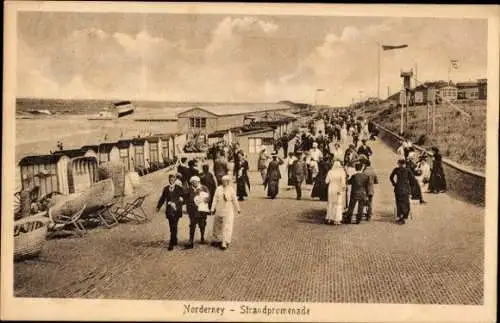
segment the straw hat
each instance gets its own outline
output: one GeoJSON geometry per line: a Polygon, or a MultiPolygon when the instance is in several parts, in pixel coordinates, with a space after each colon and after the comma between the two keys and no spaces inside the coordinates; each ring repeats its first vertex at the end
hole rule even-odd
{"type": "Polygon", "coordinates": [[[225,175],[220,179],[223,181],[231,181],[231,177],[229,175],[225,175]]]}

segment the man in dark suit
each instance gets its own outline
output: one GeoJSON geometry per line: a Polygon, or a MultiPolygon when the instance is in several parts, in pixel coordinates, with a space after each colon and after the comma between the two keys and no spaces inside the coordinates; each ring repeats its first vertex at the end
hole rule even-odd
{"type": "Polygon", "coordinates": [[[369,183],[367,191],[366,218],[368,222],[370,220],[373,213],[372,207],[373,203],[374,187],[375,184],[378,184],[378,178],[369,160],[365,161],[366,167],[363,172],[369,177],[369,183]]]}
{"type": "Polygon", "coordinates": [[[410,198],[411,188],[410,184],[413,179],[414,181],[413,175],[409,169],[405,166],[406,164],[405,159],[398,159],[398,166],[392,172],[389,179],[394,187],[395,198],[396,202],[397,216],[397,224],[405,224],[405,220],[408,218],[410,210],[410,198]]]}
{"type": "Polygon", "coordinates": [[[348,181],[348,184],[351,185],[351,192],[349,200],[348,211],[347,209],[346,217],[343,222],[347,224],[351,223],[353,213],[356,203],[358,207],[356,219],[356,224],[360,224],[367,196],[367,192],[369,187],[369,176],[362,172],[362,164],[356,162],[355,167],[356,173],[351,176],[348,181]]]}
{"type": "Polygon", "coordinates": [[[219,155],[215,161],[213,166],[214,172],[217,182],[217,186],[223,185],[222,184],[222,177],[228,174],[228,165],[226,160],[223,154],[219,154],[219,155]]]}
{"type": "Polygon", "coordinates": [[[162,206],[166,203],[165,214],[167,219],[169,223],[170,235],[170,239],[168,247],[168,250],[171,251],[177,243],[178,222],[182,215],[182,208],[184,191],[182,187],[176,184],[175,183],[176,179],[176,175],[170,173],[169,178],[169,185],[165,186],[163,190],[162,194],[157,204],[156,211],[159,212],[162,206]]]}
{"type": "Polygon", "coordinates": [[[302,195],[301,186],[305,179],[307,175],[307,166],[305,160],[305,158],[302,153],[298,152],[296,153],[297,159],[292,166],[292,173],[291,175],[292,179],[296,192],[297,200],[300,200],[302,195]]]}

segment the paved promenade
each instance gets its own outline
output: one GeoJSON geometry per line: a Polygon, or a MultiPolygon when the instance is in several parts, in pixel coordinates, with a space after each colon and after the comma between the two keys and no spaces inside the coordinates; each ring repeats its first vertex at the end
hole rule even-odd
{"type": "MultiPolygon", "coordinates": [[[[388,177],[396,162],[396,155],[381,142],[371,142],[374,153],[373,164],[381,182],[375,189],[374,216],[371,222],[363,222],[359,225],[326,226],[322,224],[326,209],[326,202],[310,201],[310,189],[303,193],[306,199],[295,201],[295,191],[282,188],[277,200],[268,200],[256,173],[252,173],[252,189],[250,199],[241,203],[242,215],[236,218],[232,245],[225,252],[206,245],[196,245],[194,250],[184,250],[180,247],[169,253],[166,248],[168,229],[163,213],[155,215],[150,223],[140,225],[124,224],[111,229],[93,229],[85,238],[66,238],[48,241],[40,260],[15,264],[15,295],[25,297],[48,297],[191,300],[266,301],[450,304],[483,304],[484,209],[452,198],[447,195],[425,195],[428,205],[412,204],[414,219],[403,226],[396,225],[393,220],[394,197],[388,177]]],[[[150,174],[138,193],[150,192],[147,202],[147,212],[153,212],[162,187],[167,180],[165,174],[150,174]]],[[[180,243],[186,242],[188,234],[187,216],[180,220],[180,243]]],[[[212,220],[208,224],[210,237],[212,220]]]]}

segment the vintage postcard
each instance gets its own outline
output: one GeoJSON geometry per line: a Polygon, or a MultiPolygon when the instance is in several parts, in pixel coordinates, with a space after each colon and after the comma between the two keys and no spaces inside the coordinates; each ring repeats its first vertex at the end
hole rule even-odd
{"type": "Polygon", "coordinates": [[[1,319],[45,320],[391,322],[494,322],[496,313],[499,78],[499,6],[470,5],[374,5],[266,4],[5,1],[3,94],[1,319]]]}

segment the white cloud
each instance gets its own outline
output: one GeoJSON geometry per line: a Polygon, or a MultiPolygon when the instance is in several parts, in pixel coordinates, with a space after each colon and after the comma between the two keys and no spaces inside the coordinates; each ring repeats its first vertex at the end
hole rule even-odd
{"type": "Polygon", "coordinates": [[[212,55],[219,51],[231,49],[236,50],[239,44],[238,33],[246,32],[251,30],[260,31],[266,34],[272,34],[278,30],[278,26],[272,23],[260,20],[253,17],[235,18],[227,17],[221,21],[213,32],[211,40],[206,49],[207,54],[212,55]]]}

